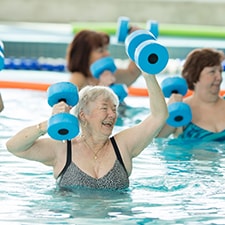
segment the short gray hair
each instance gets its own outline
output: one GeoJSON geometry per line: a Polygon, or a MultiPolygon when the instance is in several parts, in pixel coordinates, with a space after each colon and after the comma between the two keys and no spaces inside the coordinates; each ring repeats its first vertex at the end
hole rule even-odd
{"type": "Polygon", "coordinates": [[[72,109],[72,113],[79,118],[79,113],[84,109],[86,109],[89,103],[96,100],[99,96],[103,96],[106,100],[110,100],[111,101],[118,107],[119,103],[119,100],[117,96],[113,91],[113,90],[108,87],[104,86],[92,86],[88,85],[80,90],[79,93],[79,101],[77,105],[72,109]]]}

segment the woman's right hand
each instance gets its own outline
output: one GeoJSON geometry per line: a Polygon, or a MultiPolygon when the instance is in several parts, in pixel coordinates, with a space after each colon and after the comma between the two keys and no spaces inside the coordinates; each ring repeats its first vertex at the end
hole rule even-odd
{"type": "Polygon", "coordinates": [[[183,96],[181,94],[173,93],[170,97],[168,101],[168,105],[176,102],[182,102],[183,100],[183,96]]]}
{"type": "Polygon", "coordinates": [[[72,108],[72,106],[67,105],[66,102],[62,101],[58,102],[60,103],[55,104],[52,108],[52,115],[54,115],[60,113],[69,113],[69,112],[72,108]]]}
{"type": "Polygon", "coordinates": [[[101,75],[99,79],[99,85],[105,86],[109,86],[113,84],[114,82],[115,84],[116,79],[112,72],[111,72],[107,70],[105,71],[101,74],[101,75]]]}

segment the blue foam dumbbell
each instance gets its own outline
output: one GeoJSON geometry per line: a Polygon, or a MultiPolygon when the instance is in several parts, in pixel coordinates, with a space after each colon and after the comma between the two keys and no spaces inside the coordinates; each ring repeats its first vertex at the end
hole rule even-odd
{"type": "Polygon", "coordinates": [[[152,33],[157,40],[159,33],[159,27],[157,26],[159,26],[157,21],[153,20],[148,20],[146,25],[147,25],[146,29],[152,33]]]}
{"type": "MultiPolygon", "coordinates": [[[[118,18],[117,25],[117,29],[116,33],[117,41],[123,43],[124,43],[125,40],[129,33],[130,28],[129,25],[130,20],[129,17],[122,16],[118,18]]],[[[157,21],[153,20],[148,20],[146,24],[146,28],[148,32],[149,31],[153,34],[155,38],[158,38],[159,31],[158,30],[158,25],[157,21]]]]}
{"type": "MultiPolygon", "coordinates": [[[[100,75],[106,70],[108,70],[113,73],[117,70],[116,66],[114,63],[114,62],[113,58],[109,57],[105,57],[96,61],[90,66],[90,70],[93,75],[96,79],[99,79],[100,75]]],[[[122,102],[128,94],[127,88],[125,84],[112,84],[108,87],[110,87],[118,97],[120,102],[122,102]]]]}
{"type": "Polygon", "coordinates": [[[127,17],[119,17],[117,23],[117,29],[116,34],[117,40],[118,42],[122,42],[122,44],[125,40],[129,32],[129,23],[130,19],[127,17]]]}
{"type": "Polygon", "coordinates": [[[127,55],[138,65],[141,70],[146,72],[147,73],[152,74],[156,74],[160,72],[165,68],[167,64],[169,59],[169,55],[167,49],[156,40],[153,34],[146,30],[137,30],[128,35],[125,41],[125,46],[127,55]]]}
{"type": "MultiPolygon", "coordinates": [[[[191,109],[189,105],[183,102],[174,102],[176,103],[169,104],[168,107],[169,117],[167,120],[167,124],[174,127],[179,127],[187,125],[192,119],[192,114],[191,109]]],[[[174,93],[180,94],[184,96],[187,92],[188,91],[188,87],[185,79],[180,77],[171,77],[164,79],[161,84],[162,91],[165,97],[168,98],[174,93]]]]}
{"type": "MultiPolygon", "coordinates": [[[[48,122],[48,133],[51,138],[58,140],[70,140],[79,134],[79,123],[77,117],[69,113],[60,113],[52,116],[50,118],[48,122]]],[[[61,101],[63,101],[67,103],[67,104],[71,106],[75,106],[77,103],[79,99],[78,90],[76,86],[69,82],[60,82],[54,84],[49,87],[47,91],[48,99],[48,103],[51,107],[52,106],[61,101]]]]}

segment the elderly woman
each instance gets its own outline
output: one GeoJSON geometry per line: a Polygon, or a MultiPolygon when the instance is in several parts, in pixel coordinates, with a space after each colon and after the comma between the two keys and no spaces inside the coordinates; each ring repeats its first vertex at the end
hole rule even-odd
{"type": "MultiPolygon", "coordinates": [[[[140,70],[133,61],[130,61],[126,68],[118,68],[113,75],[111,71],[104,71],[101,75],[99,79],[94,78],[90,70],[90,65],[101,58],[109,56],[110,54],[108,50],[110,39],[109,35],[105,33],[89,30],[82,30],[75,35],[73,40],[69,45],[67,51],[67,69],[71,74],[70,81],[77,86],[79,90],[88,85],[101,85],[108,86],[114,83],[122,83],[129,86],[142,74],[140,70]]],[[[132,31],[138,28],[134,28],[130,31],[132,31]]]]}
{"type": "MultiPolygon", "coordinates": [[[[158,133],[164,124],[168,115],[166,103],[163,95],[156,79],[154,75],[143,74],[151,97],[150,105],[151,113],[140,123],[114,134],[113,130],[117,117],[118,98],[108,87],[98,86],[87,86],[80,91],[79,103],[75,107],[75,112],[79,119],[81,130],[80,134],[71,140],[65,142],[54,140],[48,137],[39,138],[47,132],[47,121],[42,122],[38,125],[33,125],[22,130],[6,142],[7,148],[10,152],[19,157],[40,162],[46,165],[53,167],[54,177],[58,179],[58,183],[59,187],[84,187],[98,189],[123,189],[129,187],[129,177],[132,171],[132,159],[137,156],[150,144],[152,140],[158,133]]],[[[52,114],[56,114],[62,112],[68,112],[72,108],[64,102],[59,102],[53,106],[52,114]]]]}
{"type": "MultiPolygon", "coordinates": [[[[220,95],[220,91],[222,80],[222,62],[224,59],[224,53],[215,49],[204,48],[202,49],[196,49],[189,53],[185,61],[182,71],[182,76],[186,79],[189,89],[193,91],[192,95],[184,99],[184,102],[190,106],[192,111],[192,121],[184,127],[175,128],[165,125],[157,137],[167,137],[171,134],[184,139],[196,139],[212,141],[225,141],[225,101],[220,95]]],[[[176,101],[182,101],[182,96],[178,94],[173,94],[169,100],[169,104],[176,101]]]]}

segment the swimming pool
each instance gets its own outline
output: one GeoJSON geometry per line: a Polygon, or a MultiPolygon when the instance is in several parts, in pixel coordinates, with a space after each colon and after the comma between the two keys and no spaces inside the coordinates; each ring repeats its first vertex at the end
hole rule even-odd
{"type": "MultiPolygon", "coordinates": [[[[173,224],[224,224],[225,216],[225,194],[224,187],[225,165],[225,143],[184,142],[170,139],[157,139],[145,149],[145,151],[134,160],[133,172],[130,178],[130,188],[123,192],[105,192],[82,190],[67,191],[57,190],[51,168],[36,162],[29,161],[15,157],[6,150],[5,143],[11,136],[24,127],[48,118],[52,109],[48,106],[45,92],[22,89],[0,89],[6,109],[0,114],[0,192],[1,205],[0,210],[0,223],[5,225],[66,224],[74,225],[113,224],[117,223],[122,225],[173,224]]],[[[125,117],[120,117],[115,128],[114,132],[139,121],[148,113],[148,101],[145,97],[129,96],[126,101],[132,107],[125,111],[125,117]]],[[[0,71],[0,78],[7,80],[38,81],[40,83],[61,81],[69,78],[65,74],[34,71],[0,71]]],[[[176,45],[173,55],[181,54],[181,46],[177,46],[176,40],[171,39],[167,44],[176,45]]],[[[40,46],[36,42],[33,46],[39,46],[44,53],[54,53],[53,48],[40,46]]],[[[62,51],[64,55],[65,47],[65,42],[63,34],[62,40],[57,40],[57,47],[62,41],[62,51]]],[[[223,43],[217,40],[216,44],[223,47],[223,43]]],[[[29,52],[33,49],[28,44],[29,52]]],[[[15,44],[11,47],[15,52],[15,44]]],[[[194,44],[190,40],[187,44],[194,44]]],[[[205,45],[206,41],[200,43],[205,45]]],[[[159,79],[164,78],[157,75],[159,79]]]]}
{"type": "MultiPolygon", "coordinates": [[[[225,216],[225,192],[224,187],[225,165],[225,143],[184,142],[171,139],[158,139],[148,146],[145,151],[134,160],[133,172],[130,178],[130,189],[123,192],[105,192],[82,190],[67,191],[57,190],[51,168],[38,163],[18,158],[6,151],[5,144],[6,140],[16,132],[25,126],[33,124],[45,119],[51,114],[51,108],[47,105],[46,92],[18,89],[0,89],[5,105],[5,109],[0,115],[0,172],[0,197],[1,201],[0,214],[0,224],[20,225],[41,224],[74,224],[78,225],[111,224],[131,225],[158,224],[224,224],[225,216]]],[[[139,107],[129,110],[130,118],[135,111],[135,121],[121,118],[123,123],[115,127],[115,132],[144,117],[147,109],[146,103],[142,97],[143,108],[139,107]]],[[[141,102],[139,97],[129,97],[128,102],[135,107],[141,102]]]]}

